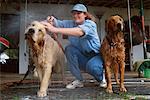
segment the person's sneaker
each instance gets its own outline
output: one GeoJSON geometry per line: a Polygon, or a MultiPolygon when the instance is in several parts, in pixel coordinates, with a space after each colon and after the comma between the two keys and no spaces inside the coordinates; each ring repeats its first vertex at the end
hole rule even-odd
{"type": "Polygon", "coordinates": [[[103,73],[103,79],[100,83],[100,87],[105,88],[107,87],[107,83],[105,77],[105,73],[103,73]]]}
{"type": "Polygon", "coordinates": [[[107,85],[106,81],[101,81],[100,83],[100,87],[105,88],[107,87],[107,85]]]}
{"type": "Polygon", "coordinates": [[[77,80],[74,81],[66,86],[66,88],[70,89],[74,89],[78,87],[83,87],[83,83],[81,81],[77,80]]]}

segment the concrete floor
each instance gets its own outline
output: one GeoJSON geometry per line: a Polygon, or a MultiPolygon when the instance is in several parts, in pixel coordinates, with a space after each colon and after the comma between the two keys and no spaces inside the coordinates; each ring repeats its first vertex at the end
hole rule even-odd
{"type": "MultiPolygon", "coordinates": [[[[86,80],[84,84],[85,85],[83,88],[79,88],[72,90],[66,89],[64,84],[63,86],[61,79],[59,75],[53,75],[52,78],[51,85],[49,85],[48,94],[48,96],[44,98],[37,98],[36,93],[37,92],[39,87],[39,83],[37,79],[32,77],[31,75],[27,77],[27,79],[22,82],[24,83],[18,86],[13,83],[18,82],[23,78],[24,75],[22,75],[11,73],[0,73],[0,92],[1,90],[0,96],[0,100],[109,100],[116,99],[120,100],[129,99],[129,100],[139,98],[140,100],[143,99],[150,99],[150,79],[142,78],[137,78],[137,73],[133,72],[126,72],[125,75],[125,85],[128,91],[127,93],[121,93],[119,92],[119,88],[115,83],[113,78],[113,88],[114,92],[115,93],[111,94],[106,93],[104,88],[100,88],[99,85],[99,83],[92,78],[89,74],[85,73],[83,73],[83,76],[85,79],[86,80]]],[[[68,83],[74,79],[70,73],[68,72],[67,71],[65,75],[67,80],[66,82],[68,83]]]]}

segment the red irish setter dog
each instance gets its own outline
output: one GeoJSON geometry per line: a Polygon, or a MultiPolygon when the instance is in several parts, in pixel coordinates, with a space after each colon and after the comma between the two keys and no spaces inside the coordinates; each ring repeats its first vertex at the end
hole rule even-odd
{"type": "Polygon", "coordinates": [[[106,29],[107,34],[102,43],[100,51],[102,55],[104,62],[105,72],[107,83],[107,85],[106,92],[111,93],[113,93],[111,81],[111,74],[113,68],[115,79],[117,84],[120,84],[120,91],[125,92],[127,91],[124,85],[124,78],[125,62],[125,53],[124,40],[124,36],[123,31],[122,33],[124,27],[123,22],[123,18],[117,15],[113,16],[112,16],[108,19],[106,29]],[[120,70],[120,81],[119,83],[118,76],[118,70],[120,70]]]}

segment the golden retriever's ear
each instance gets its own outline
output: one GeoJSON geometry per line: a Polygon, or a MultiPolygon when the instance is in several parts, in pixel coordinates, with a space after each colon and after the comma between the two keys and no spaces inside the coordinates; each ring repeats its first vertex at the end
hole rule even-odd
{"type": "Polygon", "coordinates": [[[42,40],[37,44],[41,47],[43,47],[45,42],[46,41],[42,40]]]}
{"type": "Polygon", "coordinates": [[[108,31],[108,33],[113,31],[114,29],[115,24],[114,20],[110,18],[107,22],[106,31],[107,33],[108,31]]]}

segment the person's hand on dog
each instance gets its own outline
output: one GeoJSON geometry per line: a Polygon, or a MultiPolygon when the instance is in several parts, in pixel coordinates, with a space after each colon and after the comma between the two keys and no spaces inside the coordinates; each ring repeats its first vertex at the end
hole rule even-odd
{"type": "Polygon", "coordinates": [[[54,25],[54,21],[55,17],[53,16],[48,16],[46,20],[48,20],[46,21],[52,25],[54,25]]]}
{"type": "Polygon", "coordinates": [[[56,33],[56,30],[57,28],[53,26],[53,25],[48,22],[44,21],[40,22],[44,25],[47,30],[47,31],[51,32],[56,33]]]}

